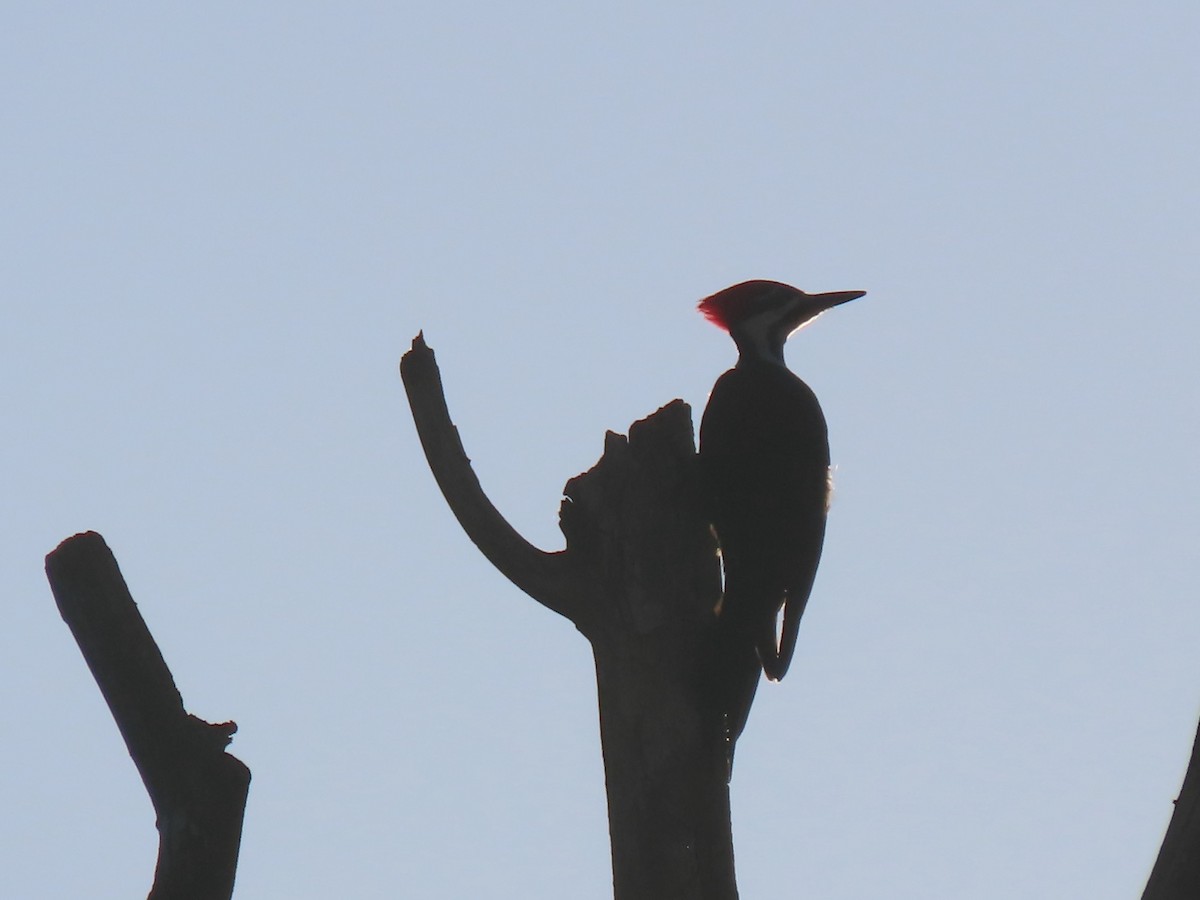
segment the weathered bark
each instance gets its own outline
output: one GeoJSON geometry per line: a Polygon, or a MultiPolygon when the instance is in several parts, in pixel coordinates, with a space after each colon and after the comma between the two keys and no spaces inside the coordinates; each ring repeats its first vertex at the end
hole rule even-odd
{"type": "Polygon", "coordinates": [[[1156,862],[1141,900],[1194,900],[1200,896],[1200,729],[1198,729],[1188,767],[1179,796],[1156,862]]]}
{"type": "Polygon", "coordinates": [[[705,701],[701,687],[702,659],[720,589],[719,564],[713,537],[697,501],[694,440],[689,406],[677,400],[631,427],[629,437],[608,433],[602,459],[588,472],[568,481],[559,519],[568,547],[552,554],[534,548],[506,523],[480,489],[447,411],[434,355],[419,334],[401,362],[401,372],[428,462],[450,506],[470,538],[504,575],[540,602],[571,620],[592,644],[596,667],[616,900],[730,900],[736,898],[725,750],[715,712],[705,701]]]}
{"type": "Polygon", "coordinates": [[[224,751],[237,727],[233,722],[210,724],[186,712],[170,672],[127,587],[111,551],[99,534],[88,532],[68,539],[46,557],[46,572],[61,615],[69,627],[111,711],[155,808],[160,839],[158,860],[150,900],[228,900],[232,896],[250,771],[237,759],[224,751]]]}
{"type": "Polygon", "coordinates": [[[701,685],[703,651],[721,583],[712,535],[695,502],[693,438],[689,408],[679,400],[631,427],[629,437],[608,434],[603,457],[593,469],[567,483],[560,519],[569,557],[576,562],[593,595],[590,601],[598,611],[589,635],[595,657],[617,897],[736,897],[725,756],[714,708],[704,702],[701,685]]]}

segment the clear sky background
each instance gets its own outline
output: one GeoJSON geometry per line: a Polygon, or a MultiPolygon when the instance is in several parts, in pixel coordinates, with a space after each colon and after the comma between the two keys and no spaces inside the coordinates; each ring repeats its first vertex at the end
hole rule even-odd
{"type": "Polygon", "coordinates": [[[149,800],[43,579],[43,556],[69,534],[95,528],[108,539],[193,713],[241,725],[231,750],[252,768],[238,898],[603,898],[612,895],[591,651],[574,628],[515,590],[469,544],[440,498],[419,449],[395,365],[420,328],[439,355],[452,413],[487,492],[527,538],[555,550],[561,485],[599,458],[603,437],[680,396],[698,410],[735,349],[693,310],[698,298],[747,277],[779,278],[811,291],[865,289],[869,296],[824,317],[790,344],[789,361],[825,404],[838,480],[825,557],[788,680],[760,692],[732,782],[738,871],[743,896],[934,900],[1139,897],[1172,808],[1200,712],[1198,285],[1198,6],[1193,0],[1136,2],[516,3],[5,4],[0,15],[2,107],[0,553],[4,895],[15,898],[144,897],[158,845],[149,800]]]}

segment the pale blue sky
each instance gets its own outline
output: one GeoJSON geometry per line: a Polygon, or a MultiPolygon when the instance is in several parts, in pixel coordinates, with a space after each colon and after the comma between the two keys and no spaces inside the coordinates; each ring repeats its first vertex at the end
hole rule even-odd
{"type": "Polygon", "coordinates": [[[788,681],[762,691],[739,751],[733,798],[739,879],[744,898],[807,896],[831,900],[1121,900],[1139,895],[1172,805],[1200,713],[1197,349],[1199,6],[1178,2],[494,4],[6,4],[0,14],[2,394],[0,582],[6,749],[0,752],[7,897],[140,897],[151,883],[156,840],[149,800],[43,581],[42,556],[72,532],[96,528],[108,539],[194,713],[242,725],[231,749],[253,769],[238,898],[603,898],[612,894],[591,655],[584,638],[497,575],[461,534],[427,474],[395,365],[420,328],[439,355],[451,409],[486,490],[530,540],[556,549],[560,487],[598,458],[604,437],[678,396],[699,408],[734,347],[693,310],[696,299],[746,277],[778,278],[809,290],[866,289],[869,297],[827,315],[789,346],[789,360],[825,403],[838,473],[826,555],[788,681]]]}

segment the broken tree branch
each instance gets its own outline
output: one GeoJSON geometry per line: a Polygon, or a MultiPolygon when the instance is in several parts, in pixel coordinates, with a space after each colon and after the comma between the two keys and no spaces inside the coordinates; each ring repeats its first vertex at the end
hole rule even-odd
{"type": "Polygon", "coordinates": [[[98,533],[87,532],[68,539],[46,557],[46,572],[60,612],[71,631],[111,711],[155,808],[160,839],[158,861],[149,900],[228,900],[232,896],[250,773],[241,761],[224,752],[237,726],[232,722],[210,724],[186,712],[170,672],[125,583],[112,552],[98,533]]]}
{"type": "Polygon", "coordinates": [[[1175,808],[1156,861],[1141,900],[1193,900],[1200,895],[1200,729],[1198,729],[1189,763],[1175,808]]]}
{"type": "Polygon", "coordinates": [[[542,551],[527,541],[506,521],[483,491],[467,457],[457,430],[450,418],[434,353],[426,344],[421,333],[413,341],[411,350],[402,357],[400,369],[417,430],[432,472],[448,504],[469,538],[495,567],[519,588],[552,610],[580,625],[585,613],[576,594],[570,587],[573,576],[564,553],[542,551]]]}

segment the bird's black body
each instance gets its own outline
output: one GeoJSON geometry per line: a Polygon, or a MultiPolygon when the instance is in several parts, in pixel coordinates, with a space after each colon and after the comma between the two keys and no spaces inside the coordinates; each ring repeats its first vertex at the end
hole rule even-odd
{"type": "Polygon", "coordinates": [[[719,377],[711,393],[700,427],[700,462],[709,515],[721,549],[725,591],[717,615],[711,659],[710,693],[716,703],[730,751],[744,727],[761,673],[776,681],[786,674],[795,647],[797,627],[812,588],[822,550],[829,494],[829,451],[826,421],[816,397],[809,387],[784,365],[782,350],[788,334],[830,306],[861,296],[861,291],[812,296],[776,282],[747,282],[702,301],[701,310],[735,337],[740,353],[737,365],[719,377]],[[777,639],[777,621],[783,609],[783,628],[777,639]]]}
{"type": "Polygon", "coordinates": [[[701,456],[713,525],[720,542],[726,581],[721,619],[728,625],[752,633],[766,673],[775,681],[786,673],[794,644],[796,622],[802,612],[812,586],[823,543],[829,487],[829,449],[825,419],[815,395],[803,381],[781,365],[743,364],[723,374],[714,387],[700,428],[701,456]],[[776,650],[776,615],[787,604],[783,646],[776,650]]]}

